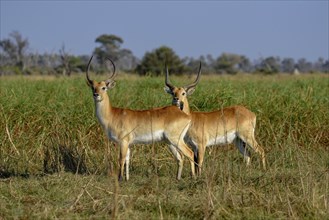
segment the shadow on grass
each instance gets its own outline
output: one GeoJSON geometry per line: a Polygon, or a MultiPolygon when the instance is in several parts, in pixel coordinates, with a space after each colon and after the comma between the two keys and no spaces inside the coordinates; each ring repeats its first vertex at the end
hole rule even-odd
{"type": "Polygon", "coordinates": [[[28,178],[31,176],[27,173],[18,173],[11,171],[1,168],[0,169],[0,179],[6,179],[12,177],[19,177],[24,178],[28,178]]]}
{"type": "MultiPolygon", "coordinates": [[[[79,152],[78,147],[73,147],[62,145],[53,145],[49,146],[44,146],[43,171],[44,173],[40,175],[51,174],[63,171],[67,172],[71,172],[75,174],[84,174],[89,173],[85,161],[85,154],[79,152]]],[[[5,167],[0,167],[0,179],[4,179],[12,177],[16,177],[29,178],[30,174],[28,171],[19,173],[18,172],[5,167]]]]}
{"type": "Polygon", "coordinates": [[[85,156],[83,153],[79,152],[78,148],[75,146],[74,147],[63,145],[54,145],[46,147],[45,146],[44,153],[44,158],[43,163],[44,173],[46,174],[50,174],[62,171],[75,173],[78,174],[83,174],[87,173],[87,167],[85,161],[85,156]]]}
{"type": "Polygon", "coordinates": [[[28,177],[38,175],[36,176],[51,174],[64,171],[65,172],[70,172],[76,174],[84,174],[88,173],[85,157],[85,153],[80,149],[76,146],[69,146],[57,144],[52,144],[48,146],[44,146],[43,155],[44,155],[43,160],[43,174],[31,174],[28,170],[21,172],[9,167],[5,166],[0,166],[0,179],[5,179],[13,177],[30,178],[28,177]]]}

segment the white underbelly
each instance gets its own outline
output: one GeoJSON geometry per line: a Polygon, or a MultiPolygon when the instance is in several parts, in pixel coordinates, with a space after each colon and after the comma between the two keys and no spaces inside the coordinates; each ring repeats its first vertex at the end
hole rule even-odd
{"type": "Polygon", "coordinates": [[[219,136],[215,137],[208,140],[207,145],[208,146],[216,145],[220,145],[229,144],[233,142],[233,141],[236,137],[236,132],[232,132],[230,133],[225,134],[227,135],[219,136]]]}
{"type": "Polygon", "coordinates": [[[147,144],[151,143],[158,142],[164,139],[164,132],[163,130],[159,130],[154,132],[145,134],[137,135],[134,138],[132,144],[147,144]]]}

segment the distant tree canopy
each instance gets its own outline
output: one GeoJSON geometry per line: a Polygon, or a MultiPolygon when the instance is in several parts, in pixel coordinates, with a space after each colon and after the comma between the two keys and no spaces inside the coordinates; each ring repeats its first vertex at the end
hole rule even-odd
{"type": "Polygon", "coordinates": [[[281,62],[281,70],[282,72],[291,73],[295,70],[296,67],[294,59],[290,58],[284,58],[281,62]]]}
{"type": "Polygon", "coordinates": [[[241,72],[248,72],[251,68],[251,64],[249,60],[249,59],[244,56],[235,54],[223,53],[223,54],[219,56],[215,62],[214,67],[215,71],[218,73],[223,73],[234,74],[240,71],[241,72]]]}
{"type": "Polygon", "coordinates": [[[271,74],[278,73],[280,70],[280,59],[279,57],[275,57],[271,56],[272,57],[268,57],[262,60],[260,64],[257,68],[257,71],[263,73],[267,74],[271,74]]]}
{"type": "Polygon", "coordinates": [[[23,38],[21,34],[19,32],[15,31],[8,35],[11,37],[0,41],[0,47],[7,56],[10,59],[7,59],[9,64],[11,64],[17,67],[22,71],[24,71],[25,67],[24,57],[29,44],[28,40],[23,38]]]}
{"type": "Polygon", "coordinates": [[[61,64],[56,68],[56,72],[61,73],[65,76],[70,76],[72,72],[80,72],[85,70],[85,63],[83,58],[81,57],[74,56],[68,53],[65,48],[65,47],[64,43],[62,47],[59,51],[59,53],[61,64]]]}
{"type": "Polygon", "coordinates": [[[133,56],[132,52],[128,49],[122,49],[121,46],[124,42],[122,38],[115,35],[111,35],[103,34],[96,38],[95,42],[100,44],[100,46],[95,48],[94,53],[97,57],[98,60],[101,65],[101,66],[105,64],[105,60],[107,57],[113,60],[117,65],[119,67],[127,70],[136,66],[137,59],[133,56]]]}
{"type": "MultiPolygon", "coordinates": [[[[196,58],[192,57],[185,57],[181,59],[172,48],[166,46],[162,46],[144,54],[141,60],[134,56],[131,50],[121,47],[124,41],[121,37],[111,34],[102,34],[95,39],[96,46],[93,52],[97,59],[93,66],[96,71],[103,71],[106,65],[105,58],[108,57],[114,61],[117,69],[129,73],[137,73],[141,75],[158,75],[164,72],[166,63],[171,74],[194,73],[198,67],[199,63],[202,62],[202,73],[230,74],[243,73],[254,73],[273,74],[281,72],[288,73],[312,73],[316,72],[329,73],[329,59],[320,58],[312,63],[304,58],[296,60],[292,58],[286,57],[282,59],[277,56],[271,56],[255,60],[251,62],[246,56],[232,53],[221,53],[218,57],[214,57],[210,54],[196,58]]],[[[91,54],[77,55],[68,52],[64,43],[57,53],[48,53],[40,54],[36,52],[30,52],[28,39],[23,37],[18,31],[13,31],[8,37],[0,41],[0,75],[20,74],[63,75],[67,76],[77,72],[85,71],[86,66],[91,54]]]]}
{"type": "Polygon", "coordinates": [[[123,39],[115,35],[108,35],[104,34],[96,38],[95,42],[101,44],[100,46],[95,48],[94,53],[97,57],[99,59],[100,63],[104,63],[105,60],[107,56],[108,57],[111,58],[115,63],[119,58],[121,44],[123,43],[123,39]]]}
{"type": "Polygon", "coordinates": [[[168,68],[173,74],[181,74],[185,71],[185,67],[183,62],[182,61],[175,53],[171,48],[164,46],[162,46],[150,52],[147,52],[144,56],[140,63],[136,68],[136,72],[140,74],[141,75],[153,74],[158,75],[164,72],[165,70],[165,64],[167,64],[168,68]]]}

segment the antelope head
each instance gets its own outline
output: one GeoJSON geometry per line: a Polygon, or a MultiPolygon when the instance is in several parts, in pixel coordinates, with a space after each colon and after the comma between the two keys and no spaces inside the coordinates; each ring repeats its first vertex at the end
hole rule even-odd
{"type": "Polygon", "coordinates": [[[192,94],[195,90],[195,88],[199,81],[201,72],[201,61],[200,63],[199,70],[197,74],[197,76],[194,82],[190,84],[183,87],[177,87],[171,84],[169,78],[169,72],[167,66],[166,67],[166,71],[165,84],[166,86],[164,91],[173,96],[172,104],[178,107],[183,111],[186,113],[189,113],[189,107],[188,103],[187,96],[192,94]]]}
{"type": "Polygon", "coordinates": [[[107,96],[107,90],[112,88],[115,86],[115,82],[114,79],[116,75],[115,71],[116,69],[113,61],[109,58],[106,59],[109,60],[113,66],[113,72],[109,78],[104,81],[97,82],[95,81],[90,79],[89,74],[90,67],[93,56],[89,60],[86,73],[87,85],[92,89],[93,97],[95,102],[99,102],[103,101],[105,96],[107,96]]]}

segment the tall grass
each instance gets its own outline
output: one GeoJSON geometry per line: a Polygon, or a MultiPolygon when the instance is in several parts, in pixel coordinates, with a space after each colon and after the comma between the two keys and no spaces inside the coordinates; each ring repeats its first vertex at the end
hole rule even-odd
{"type": "MultiPolygon", "coordinates": [[[[207,149],[202,176],[196,180],[191,180],[189,166],[185,165],[182,181],[175,181],[176,163],[164,144],[140,145],[132,147],[131,172],[131,181],[117,183],[115,174],[117,167],[118,149],[106,138],[95,117],[92,96],[83,76],[70,78],[42,78],[2,77],[0,81],[0,218],[63,218],[176,219],[263,218],[307,218],[324,219],[329,215],[329,77],[324,75],[289,76],[282,75],[272,76],[256,76],[243,75],[233,77],[203,76],[195,92],[189,99],[191,107],[194,111],[209,111],[232,105],[244,105],[257,114],[256,138],[266,151],[268,170],[262,171],[259,158],[253,156],[251,168],[246,168],[243,159],[234,146],[211,147],[207,149]]],[[[163,91],[164,78],[144,78],[119,75],[116,87],[109,92],[113,105],[124,108],[141,109],[170,105],[171,97],[163,91]]],[[[174,85],[183,85],[194,80],[188,77],[171,77],[174,85]]]]}

